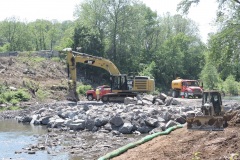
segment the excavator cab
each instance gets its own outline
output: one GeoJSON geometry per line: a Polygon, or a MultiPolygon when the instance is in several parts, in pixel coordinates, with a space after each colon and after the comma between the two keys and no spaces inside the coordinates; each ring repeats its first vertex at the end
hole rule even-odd
{"type": "Polygon", "coordinates": [[[130,90],[128,88],[128,83],[127,85],[128,80],[127,79],[127,75],[123,74],[119,75],[111,75],[110,80],[112,92],[122,91],[126,91],[130,90]]]}
{"type": "Polygon", "coordinates": [[[201,109],[202,115],[189,115],[186,120],[187,122],[187,127],[188,129],[201,130],[223,130],[223,126],[224,122],[223,118],[224,112],[222,104],[222,101],[220,92],[216,91],[204,91],[202,97],[202,104],[201,109]]]}

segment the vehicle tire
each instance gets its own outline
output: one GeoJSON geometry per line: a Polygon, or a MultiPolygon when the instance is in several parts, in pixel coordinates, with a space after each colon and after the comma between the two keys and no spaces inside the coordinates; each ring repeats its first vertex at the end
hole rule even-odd
{"type": "Polygon", "coordinates": [[[186,90],[184,93],[184,98],[189,98],[188,93],[186,90]]]}
{"type": "Polygon", "coordinates": [[[94,100],[93,99],[93,95],[89,94],[88,96],[87,94],[87,99],[90,101],[94,100]]]}
{"type": "Polygon", "coordinates": [[[172,95],[173,98],[177,98],[178,96],[178,91],[173,90],[172,95]]]}
{"type": "Polygon", "coordinates": [[[103,102],[108,102],[108,97],[107,96],[103,96],[102,99],[103,102]]]}

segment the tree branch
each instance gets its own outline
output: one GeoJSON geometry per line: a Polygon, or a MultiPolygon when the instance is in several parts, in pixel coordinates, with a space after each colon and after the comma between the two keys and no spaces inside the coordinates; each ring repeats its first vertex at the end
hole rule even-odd
{"type": "Polygon", "coordinates": [[[240,4],[240,1],[238,0],[233,0],[237,3],[240,4]]]}

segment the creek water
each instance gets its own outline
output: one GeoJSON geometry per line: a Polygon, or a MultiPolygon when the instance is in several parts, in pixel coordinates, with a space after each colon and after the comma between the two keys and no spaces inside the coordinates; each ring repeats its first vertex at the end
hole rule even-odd
{"type": "Polygon", "coordinates": [[[69,158],[67,153],[60,153],[54,156],[55,155],[49,155],[46,150],[42,151],[38,151],[34,154],[29,154],[25,152],[24,152],[23,148],[27,148],[30,144],[37,144],[38,137],[42,135],[47,133],[47,131],[46,127],[42,126],[34,126],[27,124],[18,123],[15,119],[8,119],[6,120],[0,120],[0,160],[6,160],[10,159],[19,160],[62,160],[70,159],[69,158]]]}

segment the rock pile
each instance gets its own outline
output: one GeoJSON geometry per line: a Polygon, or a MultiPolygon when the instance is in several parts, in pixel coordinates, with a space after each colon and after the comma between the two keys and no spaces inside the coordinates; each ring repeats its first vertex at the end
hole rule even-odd
{"type": "MultiPolygon", "coordinates": [[[[159,131],[163,131],[177,124],[185,124],[187,115],[201,115],[200,108],[201,104],[198,104],[198,107],[194,106],[184,105],[177,99],[161,94],[158,96],[146,95],[142,97],[132,98],[129,97],[125,98],[124,104],[114,103],[106,103],[83,101],[78,103],[66,102],[60,102],[49,104],[40,104],[32,106],[19,112],[13,112],[17,117],[18,122],[29,123],[36,125],[47,125],[48,129],[54,128],[66,131],[79,131],[83,130],[97,132],[97,131],[107,133],[111,132],[114,134],[130,134],[134,133],[138,134],[143,133],[153,133],[159,131]]],[[[239,105],[231,106],[233,105],[225,105],[224,108],[231,111],[234,108],[239,107],[239,105]]],[[[5,116],[12,118],[11,114],[8,112],[5,116]]]]}
{"type": "Polygon", "coordinates": [[[57,128],[61,130],[73,130],[75,131],[84,130],[96,132],[96,131],[103,132],[113,132],[114,134],[149,133],[149,132],[153,133],[157,131],[161,131],[173,126],[177,124],[184,124],[186,121],[186,116],[189,111],[199,112],[193,107],[189,107],[187,106],[183,107],[179,101],[171,97],[162,94],[159,96],[151,96],[147,95],[143,97],[133,98],[126,97],[124,104],[112,103],[105,104],[94,102],[96,103],[81,102],[77,104],[71,103],[59,103],[40,105],[33,110],[21,115],[21,116],[16,117],[19,122],[27,123],[31,123],[35,125],[47,125],[49,129],[52,128],[57,128]]]}

